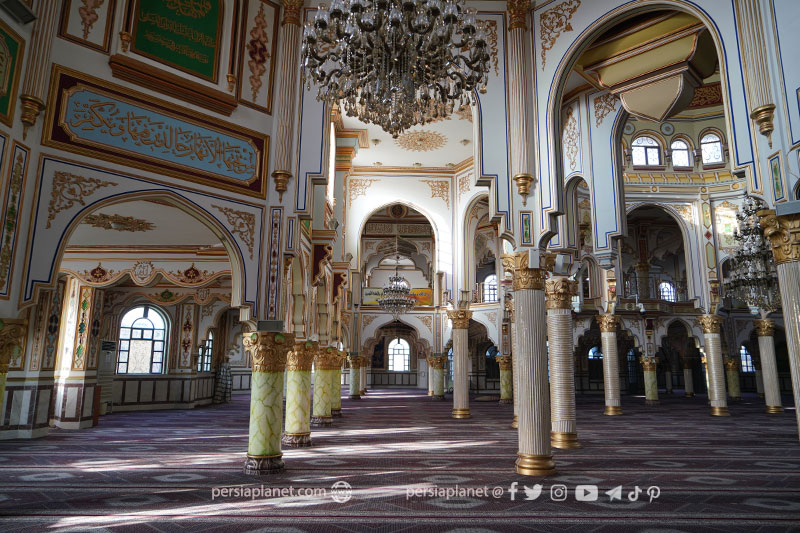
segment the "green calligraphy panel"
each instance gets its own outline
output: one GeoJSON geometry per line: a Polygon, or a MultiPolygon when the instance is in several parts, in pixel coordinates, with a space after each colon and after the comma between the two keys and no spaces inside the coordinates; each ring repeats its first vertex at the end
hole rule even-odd
{"type": "Polygon", "coordinates": [[[136,0],[133,18],[132,51],[205,79],[216,82],[217,77],[223,7],[221,0],[136,0]]]}
{"type": "Polygon", "coordinates": [[[16,91],[24,46],[23,40],[0,20],[0,121],[10,126],[12,125],[16,96],[16,91]]]}

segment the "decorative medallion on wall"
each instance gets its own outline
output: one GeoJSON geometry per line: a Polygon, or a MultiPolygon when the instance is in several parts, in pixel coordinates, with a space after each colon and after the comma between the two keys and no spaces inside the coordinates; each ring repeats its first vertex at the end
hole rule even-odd
{"type": "Polygon", "coordinates": [[[410,151],[416,151],[425,152],[435,150],[441,148],[446,144],[447,140],[445,136],[439,133],[425,130],[419,130],[417,131],[411,131],[400,135],[395,141],[401,148],[410,151]]]}
{"type": "Polygon", "coordinates": [[[107,270],[103,268],[101,263],[97,263],[99,264],[93,269],[89,271],[84,270],[82,273],[82,278],[93,283],[102,283],[107,281],[113,278],[116,273],[112,270],[107,270]]]}
{"type": "Polygon", "coordinates": [[[124,216],[115,214],[111,215],[100,213],[85,216],[81,223],[108,230],[114,230],[122,232],[142,232],[154,230],[156,226],[152,223],[142,219],[138,219],[130,216],[124,216]]]}
{"type": "Polygon", "coordinates": [[[633,123],[629,122],[627,122],[624,127],[624,130],[623,130],[626,135],[632,135],[635,131],[635,127],[633,123]]]}
{"type": "Polygon", "coordinates": [[[560,35],[564,32],[573,30],[570,24],[570,19],[580,5],[580,0],[567,0],[544,12],[540,17],[540,33],[542,42],[541,49],[542,69],[544,70],[546,59],[546,52],[552,48],[560,35]]]}
{"type": "Polygon", "coordinates": [[[663,122],[660,126],[660,130],[664,135],[671,136],[674,132],[674,127],[671,123],[667,122],[663,122]]]}

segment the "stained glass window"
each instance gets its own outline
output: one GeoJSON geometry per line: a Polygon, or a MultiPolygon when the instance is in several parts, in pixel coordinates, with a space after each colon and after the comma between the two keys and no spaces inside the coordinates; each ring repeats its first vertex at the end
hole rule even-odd
{"type": "Polygon", "coordinates": [[[676,295],[675,288],[673,284],[667,281],[659,283],[659,291],[660,299],[672,302],[676,302],[676,295]]]}
{"type": "Polygon", "coordinates": [[[740,349],[741,364],[741,368],[742,372],[747,373],[755,373],[755,368],[753,364],[751,355],[747,349],[743,344],[740,349]]]}

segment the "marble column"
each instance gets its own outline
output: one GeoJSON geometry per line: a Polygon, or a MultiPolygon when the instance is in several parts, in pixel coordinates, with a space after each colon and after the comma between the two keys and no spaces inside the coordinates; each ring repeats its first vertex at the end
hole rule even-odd
{"type": "Polygon", "coordinates": [[[519,384],[518,394],[519,400],[518,457],[516,461],[516,472],[523,475],[539,476],[554,474],[555,464],[552,457],[551,438],[550,393],[548,380],[545,308],[545,268],[528,268],[528,253],[515,254],[516,265],[514,271],[515,313],[519,331],[519,352],[513,356],[518,360],[519,384]]]}
{"type": "MultiPolygon", "coordinates": [[[[780,289],[794,399],[794,406],[800,406],[800,209],[796,202],[780,205],[782,212],[779,217],[772,209],[758,212],[765,237],[769,239],[773,249],[780,289]]],[[[800,408],[794,408],[799,430],[800,428],[800,408]]]]}
{"type": "Polygon", "coordinates": [[[653,357],[642,356],[640,359],[643,369],[645,389],[645,404],[649,406],[654,406],[659,405],[659,401],[657,379],[657,366],[656,359],[653,357]]]}
{"type": "Polygon", "coordinates": [[[360,395],[366,395],[367,391],[367,386],[368,376],[367,369],[368,371],[369,362],[365,355],[361,355],[360,378],[360,395]]]}
{"type": "Polygon", "coordinates": [[[603,362],[605,405],[604,415],[614,415],[622,415],[620,394],[619,375],[619,365],[617,347],[616,330],[619,319],[616,315],[610,314],[597,315],[596,319],[600,325],[603,362]]]}
{"type": "Polygon", "coordinates": [[[516,357],[519,349],[518,332],[515,321],[515,318],[512,305],[509,327],[510,325],[510,329],[512,348],[511,352],[512,364],[512,385],[514,412],[511,427],[517,430],[518,426],[519,398],[518,390],[519,392],[519,372],[517,367],[518,365],[516,357]]]}
{"type": "Polygon", "coordinates": [[[556,448],[564,449],[581,448],[577,438],[574,376],[572,299],[577,293],[577,282],[563,277],[556,277],[546,282],[545,290],[546,294],[547,332],[550,382],[551,424],[551,445],[556,448]]]}
{"type": "Polygon", "coordinates": [[[683,359],[683,369],[685,389],[685,397],[692,397],[695,395],[694,390],[693,377],[693,373],[692,364],[690,360],[683,359]]]}
{"type": "Polygon", "coordinates": [[[444,391],[444,367],[447,357],[446,355],[442,354],[429,356],[429,369],[433,377],[432,382],[433,387],[432,392],[432,399],[444,401],[445,400],[444,391]]]}
{"type": "Polygon", "coordinates": [[[290,447],[304,447],[311,446],[310,419],[311,372],[314,356],[318,351],[318,343],[310,341],[295,344],[293,350],[288,353],[286,368],[286,410],[285,427],[282,439],[284,445],[290,447]]]}
{"type": "Polygon", "coordinates": [[[349,398],[352,400],[360,400],[360,372],[361,360],[359,356],[351,353],[348,358],[349,362],[349,398]]]}
{"type": "Polygon", "coordinates": [[[280,473],[284,470],[281,448],[281,440],[283,397],[283,380],[287,357],[287,353],[294,343],[294,334],[261,331],[243,334],[243,346],[250,355],[252,362],[251,393],[249,431],[249,440],[247,457],[244,467],[245,474],[256,475],[280,473]]]}
{"type": "Polygon", "coordinates": [[[36,20],[34,21],[30,44],[26,52],[27,62],[21,87],[20,96],[21,108],[20,119],[23,124],[23,139],[27,137],[28,129],[35,124],[39,115],[46,107],[45,101],[49,85],[50,71],[52,63],[51,53],[53,41],[58,32],[57,29],[60,18],[61,2],[41,1],[35,3],[36,20]]]}
{"type": "Polygon", "coordinates": [[[453,353],[454,376],[452,417],[457,419],[470,418],[468,383],[468,328],[472,312],[465,310],[450,310],[446,312],[452,323],[453,353]]]}
{"type": "Polygon", "coordinates": [[[313,388],[313,411],[311,419],[311,427],[326,427],[332,425],[332,416],[331,412],[332,402],[332,375],[335,371],[335,367],[338,360],[336,350],[330,347],[320,348],[314,360],[314,366],[315,372],[313,388]]]}
{"type": "Polygon", "coordinates": [[[763,381],[763,392],[766,402],[766,412],[772,414],[782,413],[783,411],[777,368],[775,353],[774,336],[774,320],[764,319],[754,321],[758,338],[760,358],[761,374],[763,381]]]}
{"type": "Polygon", "coordinates": [[[728,394],[731,400],[741,400],[740,376],[739,373],[739,364],[737,360],[732,358],[724,358],[724,364],[726,371],[728,394]]]}
{"type": "Polygon", "coordinates": [[[513,403],[512,364],[511,356],[501,356],[499,355],[495,357],[499,367],[500,375],[500,404],[511,404],[513,403]]]}
{"type": "Polygon", "coordinates": [[[729,416],[726,394],[725,381],[725,372],[722,357],[720,332],[721,318],[716,315],[703,315],[698,318],[703,329],[707,369],[708,390],[711,407],[711,414],[715,416],[729,416]]]}
{"type": "Polygon", "coordinates": [[[433,370],[431,364],[432,355],[426,355],[427,373],[428,396],[433,396],[434,381],[433,380],[433,370]]]}
{"type": "Polygon", "coordinates": [[[762,370],[760,361],[754,359],[753,365],[755,372],[755,377],[757,396],[758,398],[763,399],[765,398],[764,389],[764,384],[762,370]]]}
{"type": "Polygon", "coordinates": [[[337,356],[338,360],[337,365],[332,375],[332,398],[331,413],[332,417],[342,417],[341,402],[341,392],[342,366],[347,354],[343,351],[337,351],[337,356]]]}

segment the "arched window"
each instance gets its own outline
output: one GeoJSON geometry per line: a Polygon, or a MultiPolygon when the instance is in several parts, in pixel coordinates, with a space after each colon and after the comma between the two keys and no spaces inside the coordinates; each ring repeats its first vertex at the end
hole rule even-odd
{"type": "Polygon", "coordinates": [[[199,372],[210,372],[213,353],[213,332],[209,331],[207,340],[206,340],[205,344],[200,346],[198,359],[197,370],[199,372]]]}
{"type": "Polygon", "coordinates": [[[753,364],[751,355],[747,349],[743,344],[740,349],[741,369],[743,373],[755,373],[755,368],[753,364]]]}
{"type": "Polygon", "coordinates": [[[483,285],[483,302],[494,302],[498,301],[498,290],[497,277],[495,274],[491,274],[484,278],[483,285]]]}
{"type": "Polygon", "coordinates": [[[660,146],[656,140],[648,136],[641,136],[632,141],[632,161],[634,166],[659,166],[661,163],[661,151],[660,146]]]}
{"type": "Polygon", "coordinates": [[[702,137],[700,142],[703,164],[709,164],[722,163],[723,161],[722,143],[720,138],[717,134],[709,133],[702,137]]]}
{"type": "Polygon", "coordinates": [[[146,305],[133,308],[123,315],[120,327],[117,374],[158,374],[163,373],[165,364],[164,356],[167,340],[167,322],[161,312],[150,306],[146,305]]]}
{"type": "Polygon", "coordinates": [[[408,342],[403,339],[397,338],[390,342],[388,349],[389,357],[388,371],[394,371],[401,372],[410,370],[410,348],[408,342]]]}
{"type": "Polygon", "coordinates": [[[660,299],[672,302],[676,302],[676,294],[675,287],[671,282],[664,281],[659,284],[659,291],[660,299]]]}
{"type": "Polygon", "coordinates": [[[588,353],[588,358],[591,360],[602,360],[603,356],[602,352],[601,352],[599,347],[595,346],[590,349],[588,353]]]}
{"type": "Polygon", "coordinates": [[[671,155],[673,167],[692,167],[690,157],[689,145],[684,140],[674,140],[671,145],[671,155]]]}

